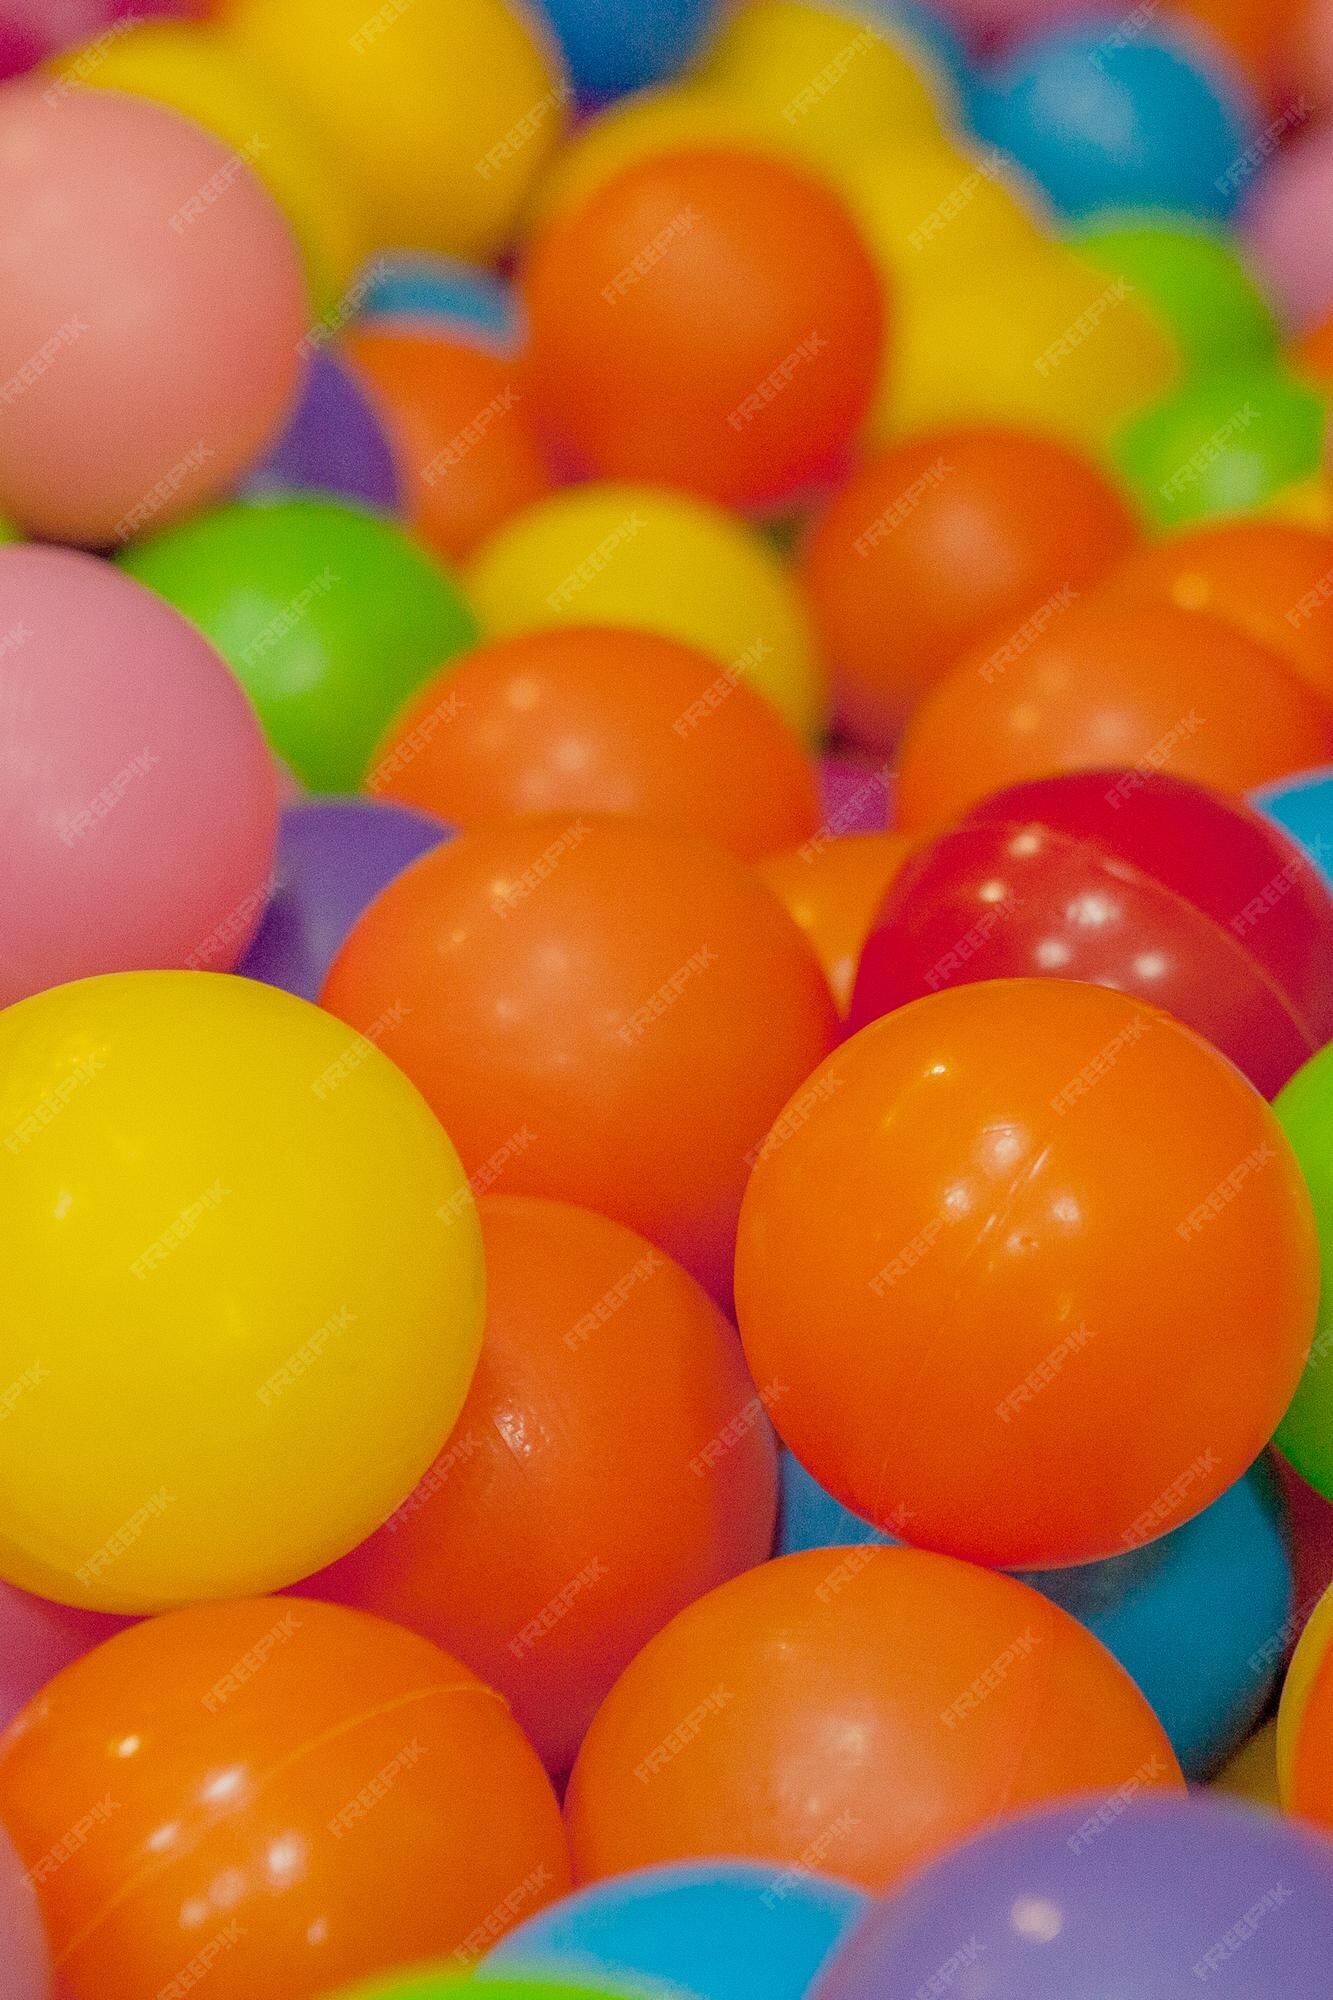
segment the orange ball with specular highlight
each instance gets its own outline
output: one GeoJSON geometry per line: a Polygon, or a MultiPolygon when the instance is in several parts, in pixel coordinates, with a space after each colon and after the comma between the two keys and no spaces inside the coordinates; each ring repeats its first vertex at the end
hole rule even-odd
{"type": "Polygon", "coordinates": [[[581,471],[603,477],[659,481],[742,507],[774,505],[842,466],[869,404],[880,369],[886,315],[882,285],[850,213],[830,188],[778,159],[735,149],[702,149],[654,156],[631,165],[545,229],[532,245],[523,280],[531,322],[531,378],[542,428],[560,453],[581,471]]]}
{"type": "Polygon", "coordinates": [[[1325,704],[1333,706],[1333,533],[1268,519],[1227,520],[1142,544],[1106,579],[1106,589],[1119,600],[1170,604],[1179,609],[1206,612],[1238,628],[1292,665],[1325,704]]]}
{"type": "Polygon", "coordinates": [[[490,1196],[478,1204],[487,1263],[487,1324],[479,1370],[456,1429],[416,1492],[374,1536],[302,1589],[393,1618],[458,1655],[502,1693],[554,1776],[567,1773],[599,1702],[642,1646],[690,1601],[770,1555],[777,1503],[776,1451],[771,1430],[731,1325],[694,1279],[642,1237],[591,1211],[531,1198],[490,1196]]]}
{"type": "Polygon", "coordinates": [[[521,362],[441,334],[375,327],[351,332],[339,347],[381,415],[399,472],[408,522],[429,548],[447,560],[460,560],[520,510],[544,497],[555,485],[532,427],[532,400],[522,380],[521,362]]]}
{"type": "Polygon", "coordinates": [[[926,1860],[1005,1815],[1048,1800],[1120,1787],[1184,1789],[1163,1729],[1129,1676],[1074,1618],[1012,1578],[915,1549],[865,1547],[813,1549],[762,1565],[699,1600],[653,1639],[617,1682],[587,1734],[567,1792],[566,1813],[576,1878],[582,1883],[647,1865],[725,1854],[770,1863],[779,1896],[786,1874],[823,1873],[883,1894],[926,1860]]]}
{"type": "Polygon", "coordinates": [[[558,811],[624,815],[711,839],[748,861],[813,835],[821,821],[815,766],[790,727],[769,701],[706,653],[673,639],[627,628],[561,626],[493,641],[450,663],[399,715],[370,768],[366,789],[464,828],[503,815],[558,811]]]}
{"type": "Polygon", "coordinates": [[[778,900],[750,869],[714,844],[631,820],[565,813],[489,821],[421,859],[393,882],[360,918],[329,973],[322,1004],[373,1038],[418,1086],[447,1129],[475,1186],[575,1202],[622,1221],[676,1258],[723,1303],[729,1302],[737,1216],[753,1158],[780,1108],[837,1040],[837,1012],[814,950],[778,900]]]}
{"type": "Polygon", "coordinates": [[[746,1193],[737,1246],[735,1304],[752,1375],[786,1385],[772,1415],[786,1442],[821,1485],[863,1518],[918,1545],[1004,1569],[1066,1567],[1135,1549],[1195,1516],[1245,1472],[1273,1435],[1300,1381],[1315,1322],[1319,1274],[1311,1200],[1294,1154],[1272,1110],[1226,1058],[1168,1014],[1106,987],[1052,978],[991,981],[944,989],[900,1008],[852,1036],[815,1074],[760,1156],[746,1193]]]}
{"type": "Polygon", "coordinates": [[[823,965],[839,1010],[844,1017],[849,1009],[860,956],[876,914],[892,882],[915,845],[906,836],[884,833],[835,836],[823,834],[761,862],[758,871],[810,939],[823,965]]]}
{"type": "Polygon", "coordinates": [[[900,828],[911,831],[946,823],[992,792],[1032,779],[1089,768],[1149,768],[1241,795],[1283,776],[1327,761],[1333,741],[1329,710],[1298,672],[1247,633],[1210,613],[1185,611],[1171,604],[1120,602],[1110,591],[1057,606],[1048,602],[1014,630],[996,636],[956,663],[913,713],[901,746],[895,810],[900,828]]]}
{"type": "Polygon", "coordinates": [[[1132,546],[1136,531],[1129,507],[1097,467],[1068,445],[1021,431],[974,427],[930,432],[892,447],[857,470],[818,521],[803,550],[801,573],[833,672],[840,725],[855,742],[874,750],[891,748],[916,701],[969,649],[995,630],[1019,623],[1055,594],[1082,591],[1132,546]]]}

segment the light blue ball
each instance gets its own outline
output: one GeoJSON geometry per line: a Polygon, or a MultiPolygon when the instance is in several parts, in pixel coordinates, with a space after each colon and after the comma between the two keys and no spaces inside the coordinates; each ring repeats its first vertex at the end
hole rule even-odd
{"type": "MultiPolygon", "coordinates": [[[[1133,1678],[1160,1719],[1187,1777],[1197,1782],[1217,1772],[1251,1732],[1274,1690],[1293,1604],[1293,1574],[1283,1512],[1271,1470],[1263,1460],[1195,1519],[1149,1545],[1095,1564],[1020,1574],[1022,1579],[1074,1616],[1100,1640],[1133,1678]]],[[[820,1546],[864,1545],[891,1541],[824,1492],[788,1451],[783,1452],[779,1553],[820,1546]]]]}
{"type": "MultiPolygon", "coordinates": [[[[1327,885],[1333,890],[1333,766],[1296,774],[1253,793],[1249,803],[1288,834],[1316,865],[1327,885]]],[[[1333,617],[1333,606],[1322,604],[1311,615],[1333,617]]]]}
{"type": "Polygon", "coordinates": [[[719,0],[538,0],[560,44],[575,91],[584,102],[600,102],[675,77],[700,50],[720,13],[719,0]]]}
{"type": "Polygon", "coordinates": [[[367,268],[362,280],[361,322],[404,321],[426,323],[430,330],[452,335],[506,356],[517,352],[524,337],[523,317],[511,286],[491,272],[454,259],[427,254],[403,252],[383,255],[367,268]]]}
{"type": "Polygon", "coordinates": [[[871,1903],[868,1895],[833,1880],[737,1860],[653,1867],[598,1882],[549,1907],[510,1933],[484,1961],[477,1978],[539,1976],[635,1996],[673,1996],[673,2000],[803,2000],[822,1965],[871,1903]]]}
{"type": "Polygon", "coordinates": [[[1230,214],[1252,183],[1257,163],[1250,153],[1259,123],[1246,86],[1221,55],[1207,60],[1183,35],[1153,27],[1119,45],[1114,24],[1085,24],[1051,32],[1025,44],[985,79],[973,99],[973,118],[979,134],[1017,161],[1045,190],[1055,210],[1068,216],[1085,216],[1100,208],[1129,207],[1219,218],[1230,214]]]}

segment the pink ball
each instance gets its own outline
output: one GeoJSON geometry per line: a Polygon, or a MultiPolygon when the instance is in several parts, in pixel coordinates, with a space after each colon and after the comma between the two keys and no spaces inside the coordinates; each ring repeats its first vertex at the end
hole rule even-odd
{"type": "Polygon", "coordinates": [[[275,848],[278,786],[274,763],[244,691],[213,648],[172,606],[98,558],[72,551],[19,545],[0,550],[0,1007],[57,983],[113,970],[188,967],[225,972],[239,959],[262,913],[275,848]]]}
{"type": "Polygon", "coordinates": [[[1278,152],[1256,180],[1254,190],[1241,213],[1239,227],[1246,249],[1278,312],[1291,330],[1302,331],[1333,311],[1333,122],[1317,125],[1278,152]]]}
{"type": "Polygon", "coordinates": [[[37,1897],[26,1879],[23,1865],[7,1833],[0,1827],[0,1995],[5,2000],[45,2000],[52,1988],[49,1952],[40,1917],[37,1897]]]}
{"type": "MultiPolygon", "coordinates": [[[[0,1730],[4,1730],[27,1703],[61,1670],[135,1620],[58,1605],[0,1582],[0,1730]]],[[[7,2000],[7,1990],[0,1976],[0,2000],[7,2000]]]]}
{"type": "Polygon", "coordinates": [[[97,546],[118,543],[165,524],[234,486],[281,428],[297,391],[306,303],[299,251],[281,213],[244,158],[171,110],[119,93],[24,79],[0,92],[0,512],[40,536],[97,546]]]}

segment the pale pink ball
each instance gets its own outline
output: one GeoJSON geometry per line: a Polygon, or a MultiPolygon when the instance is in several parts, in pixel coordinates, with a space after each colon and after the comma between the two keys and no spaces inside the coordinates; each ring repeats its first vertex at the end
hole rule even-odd
{"type": "Polygon", "coordinates": [[[94,546],[112,545],[163,525],[233,486],[280,430],[296,394],[306,305],[300,255],[284,218],[246,159],[176,113],[144,100],[49,79],[26,79],[0,87],[0,511],[37,535],[94,546]]]}
{"type": "Polygon", "coordinates": [[[37,1897],[26,1880],[22,1862],[6,1831],[0,1826],[0,1995],[5,2000],[45,2000],[51,1989],[51,1971],[49,1951],[40,1916],[37,1897]]]}
{"type": "Polygon", "coordinates": [[[181,615],[142,586],[98,558],[69,550],[13,545],[0,555],[0,1006],[74,978],[118,970],[191,967],[226,972],[242,954],[262,912],[274,856],[278,789],[274,763],[247,697],[219,655],[181,615]]]}
{"type": "Polygon", "coordinates": [[[1286,326],[1293,331],[1304,330],[1333,311],[1333,121],[1312,127],[1275,155],[1256,181],[1255,188],[1241,214],[1239,228],[1248,254],[1286,326]]]}
{"type": "MultiPolygon", "coordinates": [[[[59,1605],[24,1592],[0,1580],[0,1730],[6,1729],[12,1720],[55,1675],[97,1645],[135,1621],[123,1617],[59,1605]]],[[[0,1976],[0,2000],[7,2000],[7,1990],[0,1976]]]]}

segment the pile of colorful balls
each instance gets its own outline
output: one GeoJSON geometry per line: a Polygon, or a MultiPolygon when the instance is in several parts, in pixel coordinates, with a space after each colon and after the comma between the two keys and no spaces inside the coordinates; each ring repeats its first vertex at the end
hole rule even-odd
{"type": "Polygon", "coordinates": [[[265,0],[0,0],[0,2000],[813,2000],[1326,2000],[1333,1987],[1333,139],[1331,0],[265,0]]]}

